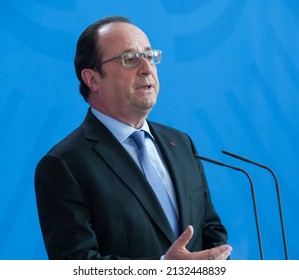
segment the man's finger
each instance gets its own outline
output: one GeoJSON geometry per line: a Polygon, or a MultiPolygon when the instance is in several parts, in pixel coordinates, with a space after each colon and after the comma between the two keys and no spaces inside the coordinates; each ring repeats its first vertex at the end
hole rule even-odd
{"type": "Polygon", "coordinates": [[[231,254],[232,248],[231,246],[227,245],[221,245],[221,246],[209,249],[209,255],[208,259],[213,259],[218,260],[223,259],[227,259],[230,254],[231,254]]]}
{"type": "Polygon", "coordinates": [[[230,256],[232,251],[232,247],[228,245],[224,245],[220,246],[224,248],[221,248],[221,254],[219,255],[219,259],[226,259],[230,256]]]}
{"type": "Polygon", "coordinates": [[[185,248],[188,243],[192,237],[194,232],[193,226],[189,225],[186,230],[182,233],[174,243],[173,245],[177,247],[185,248]]]}

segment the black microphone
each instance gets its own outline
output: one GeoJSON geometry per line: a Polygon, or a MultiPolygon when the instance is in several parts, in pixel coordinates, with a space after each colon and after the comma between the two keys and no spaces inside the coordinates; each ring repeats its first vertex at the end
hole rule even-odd
{"type": "Polygon", "coordinates": [[[255,191],[253,183],[251,178],[249,174],[245,170],[235,166],[229,165],[225,163],[201,156],[197,155],[194,155],[195,158],[203,160],[217,165],[227,167],[241,172],[244,174],[245,174],[249,181],[251,190],[253,206],[254,208],[255,220],[257,233],[259,248],[261,261],[262,260],[264,259],[263,249],[262,244],[260,231],[260,227],[257,210],[257,206],[256,202],[255,191]]]}
{"type": "Polygon", "coordinates": [[[285,259],[288,260],[288,252],[286,238],[285,230],[284,225],[284,221],[283,217],[281,200],[280,193],[280,189],[277,177],[274,172],[271,168],[267,166],[253,161],[247,158],[234,154],[230,152],[226,151],[223,150],[222,153],[234,157],[238,159],[260,167],[269,171],[273,177],[275,182],[276,188],[277,200],[279,208],[280,218],[281,229],[282,233],[283,243],[284,245],[285,259]]]}

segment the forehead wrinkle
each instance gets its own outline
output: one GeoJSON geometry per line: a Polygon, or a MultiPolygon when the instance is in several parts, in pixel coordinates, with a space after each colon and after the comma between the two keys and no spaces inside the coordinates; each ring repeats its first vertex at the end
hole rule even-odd
{"type": "Polygon", "coordinates": [[[127,52],[131,52],[146,51],[151,49],[150,43],[147,37],[143,31],[137,27],[131,24],[127,23],[112,23],[104,26],[98,31],[100,36],[100,44],[102,49],[104,53],[113,55],[117,55],[121,53],[127,52]],[[121,42],[118,45],[117,42],[121,42]],[[120,47],[113,47],[118,46],[120,47]]]}

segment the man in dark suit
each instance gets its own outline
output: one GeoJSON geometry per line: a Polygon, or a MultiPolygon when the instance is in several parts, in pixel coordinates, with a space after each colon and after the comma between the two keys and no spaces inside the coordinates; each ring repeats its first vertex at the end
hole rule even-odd
{"type": "Polygon", "coordinates": [[[196,150],[190,138],[185,134],[174,129],[146,120],[155,103],[160,89],[156,65],[161,59],[161,51],[152,49],[147,36],[126,18],[120,17],[109,17],[96,22],[88,27],[78,39],[75,61],[76,74],[80,82],[80,93],[90,105],[86,118],[78,128],[49,151],[38,164],[35,175],[35,189],[40,223],[49,259],[228,259],[232,249],[227,243],[227,233],[212,204],[202,165],[194,157],[196,150]],[[148,176],[142,160],[139,156],[140,150],[132,135],[136,131],[144,131],[146,151],[157,178],[162,185],[174,217],[171,222],[163,202],[148,176]]]}

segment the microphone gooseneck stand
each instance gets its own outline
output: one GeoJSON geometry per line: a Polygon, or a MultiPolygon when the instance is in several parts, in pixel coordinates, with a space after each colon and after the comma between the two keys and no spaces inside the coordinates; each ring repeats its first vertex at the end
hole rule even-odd
{"type": "Polygon", "coordinates": [[[287,260],[289,259],[288,255],[288,251],[287,246],[286,237],[284,225],[284,221],[283,217],[281,200],[280,193],[280,189],[277,177],[272,169],[267,166],[251,160],[247,158],[234,154],[230,152],[226,151],[223,150],[222,153],[223,153],[230,156],[257,166],[267,170],[270,172],[274,179],[276,187],[277,200],[279,209],[280,219],[281,228],[283,241],[284,246],[285,258],[287,260]]]}
{"type": "Polygon", "coordinates": [[[230,168],[241,172],[244,174],[245,174],[249,181],[251,190],[253,204],[254,210],[255,220],[257,233],[259,248],[260,256],[261,260],[264,260],[264,257],[262,244],[260,230],[260,226],[258,217],[256,201],[255,192],[254,186],[251,178],[249,174],[244,170],[238,167],[226,164],[212,159],[197,155],[194,155],[195,158],[199,159],[218,165],[230,168]]]}

